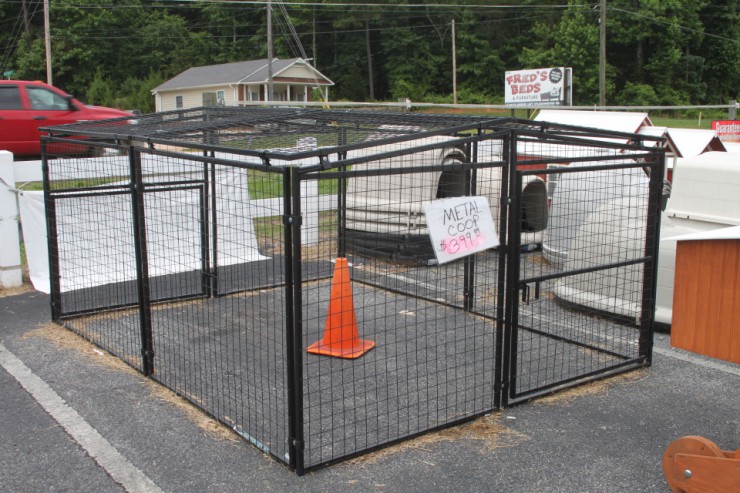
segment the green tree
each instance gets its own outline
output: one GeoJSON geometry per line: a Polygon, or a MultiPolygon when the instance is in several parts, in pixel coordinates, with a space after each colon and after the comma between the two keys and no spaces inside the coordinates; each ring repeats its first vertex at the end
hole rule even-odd
{"type": "Polygon", "coordinates": [[[626,88],[626,83],[647,84],[653,86],[661,104],[685,104],[704,101],[705,85],[701,78],[706,59],[700,52],[703,27],[699,14],[706,2],[702,0],[614,0],[609,10],[608,30],[609,34],[609,58],[618,68],[617,88],[626,88]]]}
{"type": "Polygon", "coordinates": [[[740,95],[740,13],[737,0],[720,0],[708,3],[700,10],[699,15],[704,25],[704,34],[701,39],[701,46],[698,51],[705,56],[704,70],[701,75],[706,85],[706,92],[705,103],[724,104],[731,99],[737,100],[740,95]]]}
{"type": "Polygon", "coordinates": [[[113,106],[115,103],[115,94],[119,91],[112,79],[106,77],[100,69],[98,69],[93,79],[89,85],[86,94],[86,102],[96,105],[105,106],[113,106]]]}
{"type": "Polygon", "coordinates": [[[456,28],[457,84],[459,93],[479,93],[483,96],[501,93],[502,83],[506,69],[504,60],[497,45],[497,40],[488,38],[485,34],[491,31],[481,28],[487,25],[500,25],[499,20],[492,16],[487,16],[483,19],[471,11],[464,11],[456,28]]]}
{"type": "MultiPolygon", "coordinates": [[[[316,59],[317,68],[337,83],[331,97],[358,100],[409,97],[417,100],[450,101],[452,89],[451,19],[455,18],[458,97],[462,101],[489,101],[501,98],[505,70],[568,65],[573,68],[575,104],[593,104],[598,99],[599,10],[585,0],[571,0],[565,8],[560,0],[523,0],[514,5],[508,0],[389,0],[380,8],[358,1],[349,7],[325,0],[307,5],[283,5],[273,1],[275,52],[280,58],[302,56],[288,22],[288,16],[306,53],[316,59]]],[[[267,56],[265,4],[208,1],[155,4],[147,0],[52,0],[51,5],[52,64],[54,84],[90,102],[142,109],[151,107],[153,99],[148,93],[157,81],[165,80],[192,66],[261,58],[267,56]]],[[[740,21],[736,0],[608,0],[607,5],[607,102],[653,101],[661,104],[684,103],[724,103],[736,97],[740,83],[740,21]]],[[[0,39],[2,71],[14,70],[16,79],[46,79],[42,12],[32,0],[18,0],[0,3],[0,39]]]]}
{"type": "MultiPolygon", "coordinates": [[[[518,59],[522,66],[532,68],[560,66],[573,67],[573,96],[574,104],[597,104],[599,94],[599,27],[590,4],[583,0],[570,0],[568,4],[571,7],[565,10],[557,24],[551,25],[545,22],[537,22],[532,31],[536,41],[523,49],[518,59]]],[[[607,95],[613,86],[607,79],[607,95]]]]}
{"type": "Polygon", "coordinates": [[[136,77],[142,76],[152,70],[159,71],[169,74],[177,74],[193,66],[200,66],[214,63],[212,54],[217,51],[211,37],[205,32],[191,30],[184,19],[179,16],[155,10],[150,16],[147,23],[141,27],[139,35],[142,44],[149,48],[139,56],[138,64],[140,68],[130,73],[136,77]]]}

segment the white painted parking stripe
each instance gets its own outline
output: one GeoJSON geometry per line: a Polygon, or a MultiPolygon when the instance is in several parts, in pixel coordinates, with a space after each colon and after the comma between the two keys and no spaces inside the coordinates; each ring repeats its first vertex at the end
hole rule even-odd
{"type": "Polygon", "coordinates": [[[114,447],[91,426],[54,391],[48,384],[35,374],[18,358],[0,344],[0,365],[19,382],[22,386],[42,407],[107,473],[111,478],[122,486],[128,493],[155,493],[163,491],[141,471],[132,464],[114,447]]]}

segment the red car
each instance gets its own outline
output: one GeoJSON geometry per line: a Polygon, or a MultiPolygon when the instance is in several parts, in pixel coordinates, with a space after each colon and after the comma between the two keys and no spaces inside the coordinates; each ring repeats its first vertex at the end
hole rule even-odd
{"type": "Polygon", "coordinates": [[[39,128],[85,121],[117,118],[132,115],[132,113],[112,108],[87,106],[54,86],[39,82],[8,80],[0,80],[0,150],[8,150],[18,157],[36,157],[41,156],[39,128]]]}

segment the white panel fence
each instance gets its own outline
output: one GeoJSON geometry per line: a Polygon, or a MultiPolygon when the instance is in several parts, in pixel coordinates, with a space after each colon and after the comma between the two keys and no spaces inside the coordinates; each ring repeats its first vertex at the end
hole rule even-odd
{"type": "MultiPolygon", "coordinates": [[[[21,236],[19,226],[22,222],[19,204],[25,194],[42,194],[42,192],[25,192],[22,185],[32,182],[39,182],[43,180],[42,166],[41,161],[14,161],[12,153],[0,150],[0,288],[8,288],[20,286],[22,282],[21,236]]],[[[44,290],[41,286],[48,285],[48,259],[38,257],[46,257],[46,233],[45,222],[36,218],[29,218],[23,224],[23,236],[26,242],[26,252],[33,282],[36,288],[44,290]],[[40,278],[46,278],[41,282],[36,282],[40,278]]],[[[319,211],[336,208],[336,195],[319,195],[317,182],[304,182],[302,193],[303,229],[302,240],[303,244],[312,244],[318,242],[318,231],[319,211]]],[[[249,210],[254,212],[252,218],[282,214],[282,198],[251,200],[249,210]]],[[[90,158],[90,177],[97,176],[95,158],[90,158]]],[[[76,178],[85,178],[84,173],[76,178]]],[[[42,202],[38,196],[36,202],[42,202]]]]}

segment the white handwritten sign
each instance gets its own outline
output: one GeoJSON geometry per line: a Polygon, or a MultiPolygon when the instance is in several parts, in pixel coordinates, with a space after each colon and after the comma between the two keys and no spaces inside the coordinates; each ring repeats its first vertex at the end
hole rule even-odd
{"type": "Polygon", "coordinates": [[[443,264],[465,256],[491,248],[497,247],[499,243],[494,222],[491,215],[489,203],[486,197],[478,196],[439,199],[425,205],[424,210],[431,240],[438,263],[443,264]]]}

